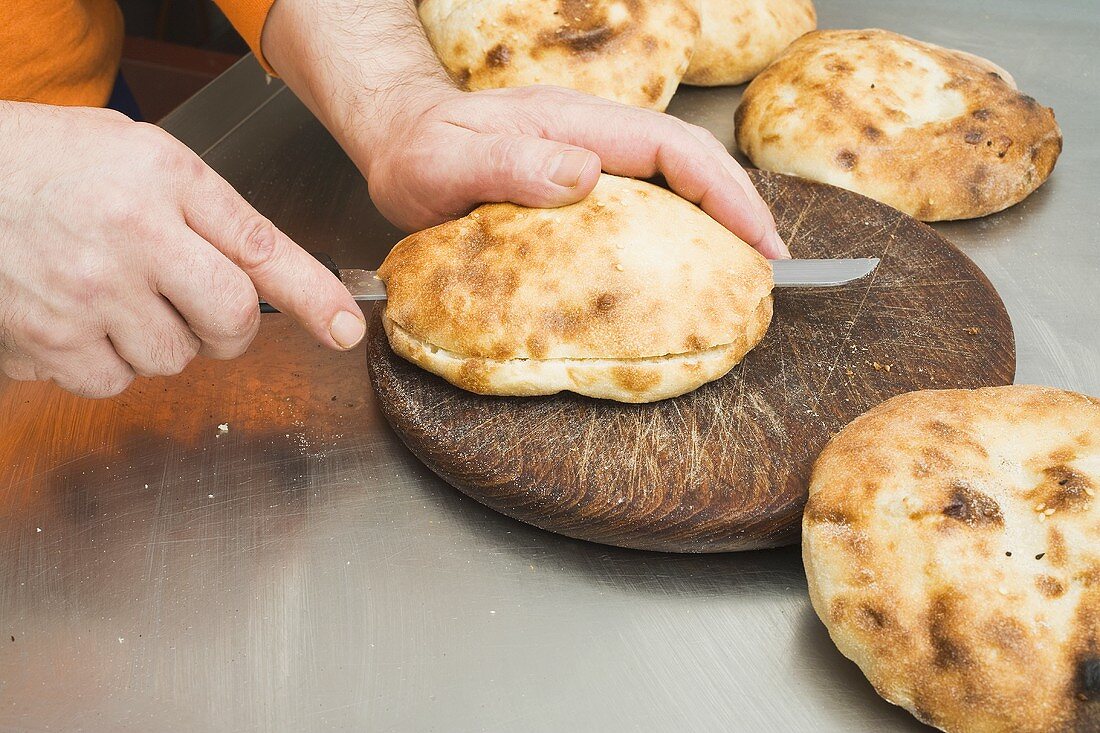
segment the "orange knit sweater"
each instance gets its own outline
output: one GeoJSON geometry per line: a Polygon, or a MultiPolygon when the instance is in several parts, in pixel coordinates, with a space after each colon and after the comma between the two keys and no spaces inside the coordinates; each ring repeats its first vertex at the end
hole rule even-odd
{"type": "MultiPolygon", "coordinates": [[[[123,21],[115,0],[0,0],[0,99],[27,101],[64,105],[102,106],[108,100],[118,70],[123,36],[123,21]]],[[[260,39],[264,22],[274,0],[216,0],[222,9],[256,54],[260,56],[260,39]]]]}

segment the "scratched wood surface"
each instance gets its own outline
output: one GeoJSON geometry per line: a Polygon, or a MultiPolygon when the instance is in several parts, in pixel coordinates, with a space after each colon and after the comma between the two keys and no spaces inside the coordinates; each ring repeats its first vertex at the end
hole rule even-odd
{"type": "Polygon", "coordinates": [[[765,339],[728,376],[681,397],[647,405],[629,405],[564,394],[540,398],[485,397],[465,392],[393,355],[380,324],[380,307],[373,312],[367,351],[370,375],[383,412],[398,435],[419,458],[446,481],[479,502],[516,519],[572,537],[625,547],[676,552],[713,552],[772,547],[796,541],[812,461],[833,434],[853,418],[887,398],[909,390],[1008,384],[1015,375],[1015,349],[1010,321],[995,290],[976,266],[932,229],[884,205],[840,189],[783,175],[751,172],[796,257],[881,257],[882,263],[871,278],[837,289],[777,289],[774,318],[765,339]]]}

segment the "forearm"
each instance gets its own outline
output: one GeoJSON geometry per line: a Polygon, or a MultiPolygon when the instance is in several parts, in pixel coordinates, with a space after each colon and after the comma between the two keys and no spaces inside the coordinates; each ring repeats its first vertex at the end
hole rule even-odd
{"type": "Polygon", "coordinates": [[[456,89],[435,56],[421,26],[412,0],[276,0],[263,30],[263,50],[269,63],[345,148],[360,150],[365,160],[356,161],[368,168],[383,131],[395,115],[410,111],[456,89]]]}

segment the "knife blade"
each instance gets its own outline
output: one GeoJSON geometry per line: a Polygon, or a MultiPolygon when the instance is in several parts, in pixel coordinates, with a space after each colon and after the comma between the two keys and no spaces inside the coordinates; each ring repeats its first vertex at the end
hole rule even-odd
{"type": "MultiPolygon", "coordinates": [[[[873,272],[879,263],[879,258],[862,258],[858,259],[796,259],[771,261],[776,287],[835,287],[858,280],[873,272]]],[[[376,271],[357,269],[340,269],[340,278],[356,301],[382,300],[386,298],[385,284],[377,277],[376,271]]]]}
{"type": "MultiPolygon", "coordinates": [[[[856,281],[872,273],[879,263],[879,258],[857,258],[853,259],[798,259],[770,261],[776,287],[835,287],[856,281]]],[[[360,269],[339,269],[325,255],[313,255],[338,276],[356,301],[374,301],[387,299],[385,285],[378,277],[376,271],[360,269]]],[[[269,305],[261,300],[261,310],[265,312],[277,312],[269,305]]]]}

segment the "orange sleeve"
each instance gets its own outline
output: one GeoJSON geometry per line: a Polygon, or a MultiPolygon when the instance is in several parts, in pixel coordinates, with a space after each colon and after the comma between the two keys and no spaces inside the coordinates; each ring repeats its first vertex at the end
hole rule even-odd
{"type": "Polygon", "coordinates": [[[218,5],[249,46],[266,72],[271,75],[276,75],[263,55],[261,47],[261,39],[264,25],[270,10],[276,0],[216,0],[218,5]]]}

